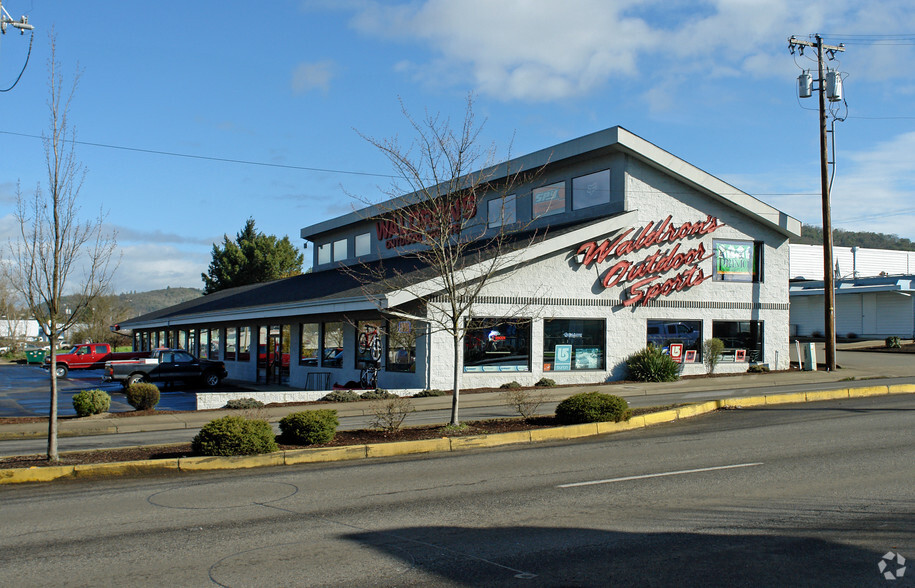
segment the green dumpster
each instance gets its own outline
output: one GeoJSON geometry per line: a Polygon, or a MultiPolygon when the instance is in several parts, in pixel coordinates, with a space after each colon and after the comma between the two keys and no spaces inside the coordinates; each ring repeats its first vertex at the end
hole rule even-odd
{"type": "Polygon", "coordinates": [[[38,364],[43,364],[47,351],[43,349],[31,349],[25,351],[27,362],[29,364],[37,363],[38,364]]]}

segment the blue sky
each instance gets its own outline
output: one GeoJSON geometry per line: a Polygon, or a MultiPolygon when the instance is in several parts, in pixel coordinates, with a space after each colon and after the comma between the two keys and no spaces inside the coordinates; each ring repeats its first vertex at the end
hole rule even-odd
{"type": "MultiPolygon", "coordinates": [[[[790,56],[786,38],[821,33],[829,44],[845,43],[846,51],[830,64],[843,73],[848,119],[836,125],[837,172],[833,189],[833,226],[915,237],[915,16],[910,1],[730,0],[687,2],[677,0],[447,1],[380,2],[357,0],[252,3],[235,1],[153,2],[2,0],[14,20],[25,14],[36,28],[30,60],[19,84],[0,98],[0,236],[5,242],[16,230],[13,214],[17,181],[27,195],[46,182],[41,134],[47,129],[49,31],[56,31],[57,53],[68,81],[79,66],[82,72],[70,115],[78,136],[77,156],[88,171],[81,192],[83,217],[107,210],[108,228],[117,231],[122,260],[114,281],[114,292],[183,286],[201,287],[213,244],[238,232],[250,216],[264,233],[289,236],[300,247],[299,228],[351,211],[360,198],[377,199],[391,184],[389,162],[360,136],[411,138],[398,101],[419,117],[427,110],[461,121],[467,93],[474,93],[476,115],[486,121],[481,141],[520,156],[616,124],[807,223],[820,224],[817,101],[797,99],[796,78],[802,69],[816,68],[810,54],[790,56]]],[[[10,86],[24,64],[30,38],[9,31],[0,38],[0,89],[10,86]]]]}

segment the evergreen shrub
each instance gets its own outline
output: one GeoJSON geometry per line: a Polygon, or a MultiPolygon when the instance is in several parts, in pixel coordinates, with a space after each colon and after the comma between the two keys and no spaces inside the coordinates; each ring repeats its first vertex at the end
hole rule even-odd
{"type": "Polygon", "coordinates": [[[360,395],[360,399],[375,400],[383,400],[396,398],[400,397],[398,395],[387,391],[383,389],[376,389],[372,390],[367,390],[360,395]]]}
{"type": "Polygon", "coordinates": [[[414,398],[431,397],[438,397],[447,395],[448,391],[437,389],[428,389],[417,393],[413,395],[414,398]]]}
{"type": "Polygon", "coordinates": [[[320,401],[335,402],[351,402],[360,400],[359,394],[352,390],[346,389],[341,390],[335,390],[322,397],[320,401]]]}
{"type": "Polygon", "coordinates": [[[522,388],[521,384],[516,381],[513,381],[502,384],[499,389],[513,390],[522,388]]]}
{"type": "Polygon", "coordinates": [[[544,377],[534,384],[537,387],[556,387],[556,382],[552,379],[544,377]]]}
{"type": "Polygon", "coordinates": [[[142,382],[129,385],[125,391],[128,403],[138,411],[152,410],[159,402],[160,398],[160,394],[159,390],[155,384],[142,382]]]}
{"type": "Polygon", "coordinates": [[[660,348],[649,345],[648,346],[628,357],[626,361],[630,379],[643,382],[670,382],[678,380],[680,367],[669,355],[663,353],[660,348]]]}
{"type": "Polygon", "coordinates": [[[327,443],[331,441],[335,435],[339,423],[336,410],[330,409],[306,411],[292,413],[282,418],[279,423],[281,433],[280,438],[283,443],[301,445],[309,445],[327,443]]]}
{"type": "Polygon", "coordinates": [[[225,408],[230,409],[255,409],[264,407],[264,403],[253,398],[242,398],[240,399],[232,399],[227,402],[225,408]]]}
{"type": "Polygon", "coordinates": [[[257,419],[249,419],[239,416],[227,416],[208,422],[193,439],[192,446],[193,452],[200,455],[217,456],[251,455],[275,452],[278,448],[271,425],[265,420],[257,419]]]}
{"type": "Polygon", "coordinates": [[[556,408],[555,415],[558,422],[565,425],[572,424],[613,421],[618,422],[629,419],[631,413],[626,400],[617,396],[594,391],[574,395],[560,402],[556,408]]]}
{"type": "Polygon", "coordinates": [[[897,336],[890,336],[885,339],[885,348],[901,348],[901,339],[897,336]]]}
{"type": "Polygon", "coordinates": [[[99,389],[92,389],[90,390],[84,390],[73,396],[72,400],[74,409],[79,417],[84,417],[109,411],[111,398],[107,392],[99,389]]]}

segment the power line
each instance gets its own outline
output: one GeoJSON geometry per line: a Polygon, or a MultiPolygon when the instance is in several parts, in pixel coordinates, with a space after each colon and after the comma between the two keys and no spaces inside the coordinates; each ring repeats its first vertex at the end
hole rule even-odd
{"type": "MultiPolygon", "coordinates": [[[[400,179],[395,175],[356,171],[283,164],[237,159],[173,152],[101,143],[73,140],[66,141],[80,145],[157,155],[229,163],[305,171],[375,177],[392,178],[400,179]]],[[[0,130],[0,134],[16,136],[41,140],[43,137],[39,135],[0,130]]]]}

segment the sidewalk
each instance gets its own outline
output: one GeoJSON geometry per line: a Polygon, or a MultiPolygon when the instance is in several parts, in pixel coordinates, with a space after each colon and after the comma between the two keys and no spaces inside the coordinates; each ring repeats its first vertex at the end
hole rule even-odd
{"type": "MultiPolygon", "coordinates": [[[[820,386],[824,389],[867,386],[869,380],[880,378],[915,378],[915,358],[907,354],[892,354],[851,351],[857,343],[839,348],[837,359],[840,369],[835,372],[815,371],[793,371],[764,374],[745,374],[707,378],[690,378],[671,383],[624,383],[581,385],[542,389],[546,402],[556,402],[579,392],[598,391],[619,395],[636,404],[640,397],[660,395],[689,395],[697,398],[710,394],[732,397],[759,395],[759,388],[767,388],[766,394],[793,392],[804,386],[820,386]]],[[[214,419],[230,414],[239,415],[244,411],[220,409],[216,410],[124,417],[109,416],[59,419],[59,433],[61,437],[157,431],[180,429],[197,429],[214,419]]],[[[273,423],[292,412],[327,408],[335,409],[340,417],[372,415],[372,400],[347,403],[267,407],[257,411],[273,423]]],[[[45,437],[47,433],[47,423],[0,423],[0,440],[45,437]]],[[[460,408],[505,406],[501,390],[475,393],[463,393],[460,398],[460,408]]],[[[411,399],[416,411],[449,410],[453,399],[449,396],[411,399]]],[[[665,404],[662,398],[653,400],[652,404],[665,404]]],[[[248,389],[256,386],[244,384],[248,389]]]]}

